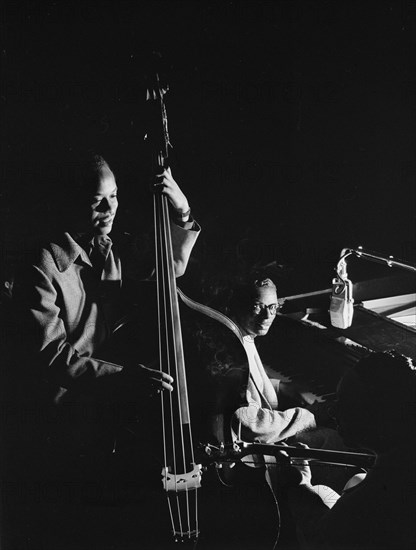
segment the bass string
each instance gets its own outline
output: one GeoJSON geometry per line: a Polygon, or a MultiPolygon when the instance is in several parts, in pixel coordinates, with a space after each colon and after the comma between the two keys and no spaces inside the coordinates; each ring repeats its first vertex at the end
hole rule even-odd
{"type": "MultiPolygon", "coordinates": [[[[172,318],[173,304],[173,292],[176,292],[176,288],[172,288],[171,281],[176,282],[169,275],[169,268],[173,277],[174,277],[173,262],[171,266],[165,263],[167,258],[173,258],[169,253],[172,249],[167,202],[166,196],[154,196],[154,205],[155,219],[157,219],[155,240],[156,246],[157,294],[159,325],[159,346],[160,368],[172,376],[169,330],[167,319],[172,318]],[[165,347],[161,344],[163,335],[165,339],[165,347]]],[[[176,441],[175,432],[175,409],[171,392],[169,392],[170,427],[166,427],[165,415],[166,409],[162,392],[161,396],[163,449],[165,472],[169,470],[169,463],[167,444],[167,433],[170,428],[172,444],[172,458],[174,474],[178,472],[178,462],[182,462],[183,471],[186,472],[186,456],[181,407],[178,408],[179,422],[176,423],[179,427],[181,446],[181,461],[177,457],[176,441]]],[[[184,533],[181,508],[178,494],[176,489],[175,501],[176,515],[172,509],[171,500],[168,495],[168,503],[172,526],[175,533],[180,532],[182,537],[184,533]],[[177,519],[178,526],[176,526],[175,515],[177,519]]],[[[188,537],[192,534],[190,507],[188,489],[185,488],[186,516],[188,527],[188,537]]],[[[171,340],[173,347],[173,358],[177,357],[174,332],[177,327],[172,327],[173,333],[171,340]]],[[[195,516],[196,526],[195,531],[198,532],[198,505],[195,493],[195,516]]],[[[176,380],[181,380],[184,376],[179,376],[178,367],[178,361],[174,360],[176,380]]],[[[177,387],[179,404],[181,388],[177,387]]],[[[193,449],[191,444],[192,463],[194,462],[193,449]]]]}
{"type": "MultiPolygon", "coordinates": [[[[154,209],[155,231],[155,250],[157,297],[158,325],[159,368],[163,372],[165,369],[170,375],[170,363],[168,354],[164,353],[167,345],[163,346],[163,342],[167,343],[166,324],[165,273],[162,250],[163,248],[163,234],[161,222],[160,203],[160,197],[154,195],[153,199],[154,209]]],[[[172,425],[167,427],[165,418],[167,414],[165,404],[164,393],[162,390],[161,395],[162,444],[163,446],[163,459],[165,476],[167,476],[170,466],[168,459],[167,438],[167,433],[168,429],[172,430],[172,425]]],[[[176,531],[176,519],[174,515],[168,493],[167,484],[165,487],[169,512],[172,527],[174,534],[176,531]]],[[[176,472],[176,453],[170,452],[170,458],[173,462],[173,468],[176,472]]],[[[172,419],[173,409],[172,397],[169,395],[168,407],[172,419]]],[[[179,529],[183,528],[179,517],[179,529]]]]}
{"type": "MultiPolygon", "coordinates": [[[[158,325],[158,341],[159,363],[159,369],[163,372],[163,363],[162,359],[163,355],[162,344],[162,329],[163,323],[162,318],[161,299],[163,295],[161,291],[161,286],[163,286],[163,272],[161,262],[162,261],[160,248],[161,246],[159,230],[160,224],[158,223],[159,217],[157,199],[156,195],[153,196],[154,215],[155,225],[154,223],[155,237],[155,254],[156,276],[156,291],[157,303],[158,325]]],[[[166,471],[168,459],[167,461],[166,433],[165,416],[163,393],[161,392],[162,427],[163,459],[164,467],[166,471]]]]}
{"type": "MultiPolygon", "coordinates": [[[[176,282],[173,262],[172,245],[169,216],[168,204],[166,196],[161,197],[164,231],[165,255],[170,261],[167,266],[168,278],[167,276],[168,292],[164,295],[169,297],[169,306],[173,323],[171,327],[173,331],[172,338],[173,353],[176,377],[177,381],[179,424],[182,464],[183,472],[186,473],[188,466],[187,460],[190,453],[190,462],[194,465],[194,456],[192,442],[188,398],[186,382],[181,330],[176,290],[176,282]],[[189,429],[188,437],[189,453],[186,452],[186,445],[184,433],[184,425],[189,429]],[[186,418],[183,418],[182,407],[184,407],[186,418]]],[[[185,490],[186,514],[188,526],[188,536],[190,536],[193,530],[193,526],[191,526],[190,501],[190,496],[187,486],[185,490]]],[[[196,489],[193,493],[195,498],[195,519],[196,525],[195,529],[198,533],[197,493],[196,489]]],[[[179,499],[177,495],[177,506],[180,506],[179,499]]],[[[171,417],[173,424],[173,413],[171,417]]],[[[181,511],[179,514],[181,518],[181,511]]]]}
{"type": "MultiPolygon", "coordinates": [[[[164,229],[161,218],[161,196],[154,195],[155,242],[157,295],[158,323],[159,361],[159,367],[162,372],[166,372],[171,375],[170,359],[168,351],[167,311],[166,294],[166,268],[164,260],[164,229]]],[[[165,480],[170,470],[177,471],[176,456],[174,443],[173,422],[173,403],[172,396],[169,394],[167,407],[165,407],[165,398],[163,390],[161,396],[162,441],[163,447],[165,480]],[[168,454],[167,441],[168,430],[170,430],[170,438],[173,443],[168,454]],[[171,424],[167,426],[166,423],[167,409],[170,413],[171,424]]],[[[172,528],[174,535],[178,530],[182,533],[183,529],[178,503],[176,503],[176,512],[172,507],[171,500],[166,483],[165,487],[168,507],[172,528]]]]}

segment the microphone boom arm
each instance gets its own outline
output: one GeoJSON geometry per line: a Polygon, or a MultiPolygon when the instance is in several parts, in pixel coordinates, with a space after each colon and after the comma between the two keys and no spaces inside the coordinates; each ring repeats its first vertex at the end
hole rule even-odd
{"type": "Polygon", "coordinates": [[[345,261],[346,257],[353,254],[357,257],[360,258],[378,263],[385,264],[389,267],[394,267],[414,272],[416,272],[416,265],[399,260],[394,259],[393,256],[383,256],[372,251],[366,251],[360,246],[356,248],[346,248],[342,249],[339,262],[338,263],[337,270],[346,270],[345,261]]]}

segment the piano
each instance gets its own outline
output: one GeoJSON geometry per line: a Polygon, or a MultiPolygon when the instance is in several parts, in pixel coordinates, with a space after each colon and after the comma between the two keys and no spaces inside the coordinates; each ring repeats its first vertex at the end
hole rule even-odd
{"type": "Polygon", "coordinates": [[[371,351],[384,351],[393,349],[412,358],[416,365],[416,303],[415,266],[401,262],[396,262],[390,257],[385,257],[359,249],[345,249],[357,251],[356,257],[384,265],[369,265],[350,257],[349,269],[354,299],[352,325],[344,329],[332,327],[329,311],[332,287],[306,293],[287,296],[282,299],[283,307],[267,337],[258,339],[256,343],[263,361],[280,379],[298,382],[305,403],[325,402],[333,396],[343,373],[371,351]]]}

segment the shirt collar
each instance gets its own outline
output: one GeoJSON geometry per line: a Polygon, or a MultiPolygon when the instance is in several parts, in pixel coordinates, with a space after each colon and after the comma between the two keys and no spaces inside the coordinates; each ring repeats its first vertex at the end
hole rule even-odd
{"type": "Polygon", "coordinates": [[[84,262],[91,266],[92,265],[87,253],[81,245],[77,243],[69,233],[64,233],[61,238],[50,244],[52,254],[59,271],[62,272],[67,270],[75,261],[79,256],[83,262],[84,262]]]}

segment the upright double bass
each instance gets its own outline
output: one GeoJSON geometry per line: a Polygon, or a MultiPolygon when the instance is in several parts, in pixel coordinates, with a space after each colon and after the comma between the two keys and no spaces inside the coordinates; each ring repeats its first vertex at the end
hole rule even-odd
{"type": "MultiPolygon", "coordinates": [[[[156,284],[158,320],[158,344],[159,368],[173,377],[175,381],[175,391],[161,393],[161,408],[163,455],[162,484],[165,491],[174,540],[195,542],[199,534],[198,511],[198,490],[201,485],[202,466],[195,462],[186,376],[184,351],[175,274],[168,198],[162,193],[155,192],[153,198],[156,266],[156,284]]],[[[167,87],[162,86],[157,73],[153,86],[147,90],[147,99],[153,112],[153,119],[151,139],[158,170],[162,170],[168,167],[168,159],[170,143],[166,110],[164,100],[167,87]]]]}

